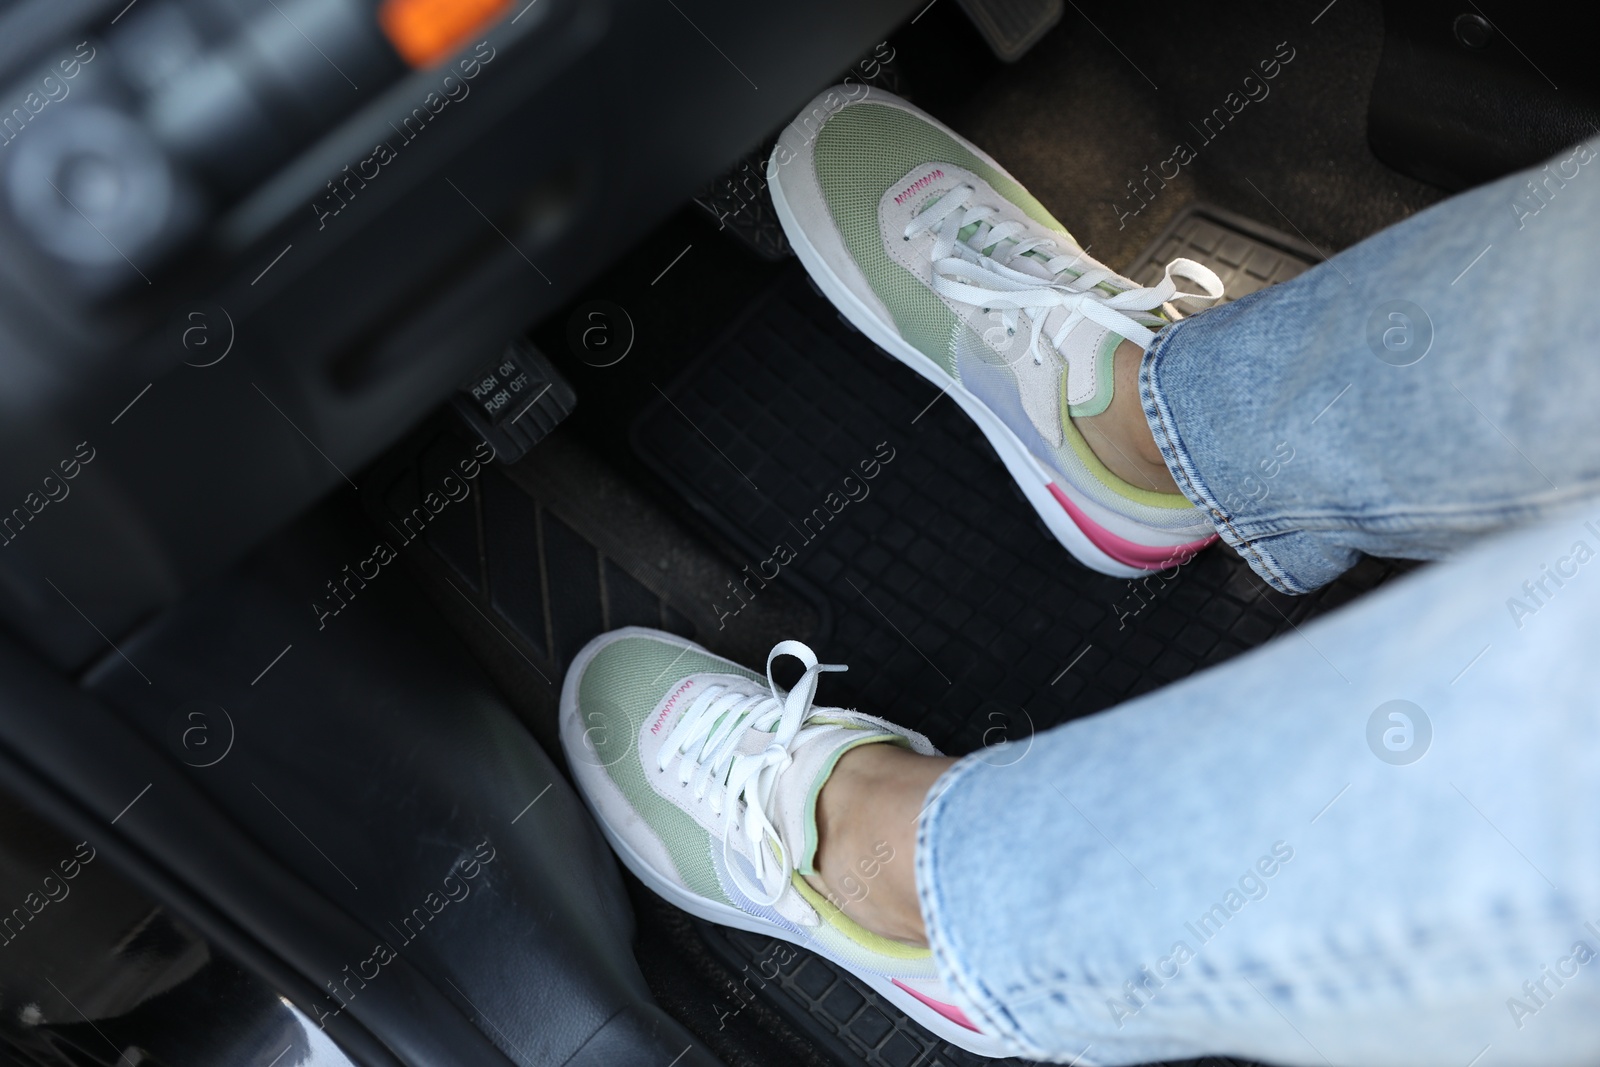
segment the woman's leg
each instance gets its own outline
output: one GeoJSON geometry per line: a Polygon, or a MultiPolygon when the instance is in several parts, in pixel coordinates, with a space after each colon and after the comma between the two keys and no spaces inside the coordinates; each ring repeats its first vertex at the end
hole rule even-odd
{"type": "Polygon", "coordinates": [[[933,946],[943,976],[985,1031],[1006,1035],[1028,1057],[1118,1065],[1223,1053],[1285,1064],[1412,1064],[1589,1063],[1600,1044],[1600,724],[1590,661],[1600,618],[1600,503],[1581,512],[1490,541],[1231,662],[1113,710],[956,763],[864,750],[848,754],[820,795],[821,869],[825,884],[883,840],[901,856],[915,827],[915,872],[887,863],[848,912],[866,926],[933,946]],[[868,760],[902,760],[888,775],[868,760]]]}
{"type": "Polygon", "coordinates": [[[1140,394],[1154,439],[1180,491],[1210,514],[1220,535],[1277,589],[1297,594],[1327,583],[1363,554],[1433,559],[1453,553],[1482,534],[1538,518],[1600,489],[1600,358],[1600,309],[1591,292],[1600,246],[1600,158],[1583,144],[1540,167],[1464,193],[1376,235],[1303,275],[1165,329],[1143,359],[1140,394]]]}
{"type": "Polygon", "coordinates": [[[1287,592],[1314,589],[1362,554],[1464,557],[1407,579],[1326,620],[1192,680],[1036,737],[1025,754],[978,752],[952,769],[931,761],[873,769],[886,754],[851,753],[821,794],[821,879],[847,867],[851,848],[917,827],[915,879],[887,869],[851,913],[905,939],[931,941],[947,981],[967,995],[977,1016],[1033,1056],[1117,1064],[1222,1052],[1288,1063],[1586,1062],[1600,1036],[1600,721],[1585,660],[1600,622],[1600,578],[1583,574],[1600,550],[1600,506],[1573,504],[1600,495],[1600,361],[1589,357],[1600,323],[1586,272],[1600,246],[1600,175],[1587,148],[1426,211],[1293,281],[1167,329],[1142,362],[1141,397],[1155,444],[1181,487],[1262,575],[1287,592]],[[1535,528],[1466,550],[1485,534],[1542,518],[1535,528]]]}

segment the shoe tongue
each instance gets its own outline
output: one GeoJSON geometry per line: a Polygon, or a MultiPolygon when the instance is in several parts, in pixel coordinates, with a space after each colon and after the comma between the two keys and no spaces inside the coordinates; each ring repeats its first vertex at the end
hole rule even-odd
{"type": "MultiPolygon", "coordinates": [[[[844,753],[861,744],[899,740],[895,735],[863,724],[849,723],[844,718],[830,719],[825,713],[821,719],[842,724],[828,727],[790,751],[794,762],[779,778],[774,798],[774,820],[791,852],[796,870],[803,875],[815,874],[814,862],[818,844],[816,805],[821,790],[844,753]]],[[[812,719],[807,728],[822,725],[812,719]]]]}
{"type": "Polygon", "coordinates": [[[1078,250],[1075,242],[1065,240],[1059,235],[1052,235],[1058,246],[1054,251],[1035,250],[1019,256],[1011,256],[1008,252],[1028,234],[1022,234],[1003,240],[997,245],[979,247],[979,224],[971,224],[960,231],[958,238],[972,250],[1001,260],[1007,268],[1036,277],[1048,283],[1070,282],[1082,273],[1101,265],[1088,258],[1084,250],[1078,250]],[[1055,256],[1074,252],[1080,259],[1065,272],[1051,272],[1046,263],[1055,256]]]}
{"type": "Polygon", "coordinates": [[[1014,270],[1035,276],[1046,283],[1055,280],[1055,276],[1046,268],[1044,260],[1030,254],[1006,258],[1011,248],[1016,245],[1018,238],[1014,237],[1002,241],[997,245],[979,245],[979,235],[980,225],[975,223],[963,228],[957,236],[969,249],[980,254],[986,253],[993,257],[1004,260],[1006,266],[1014,270]]]}

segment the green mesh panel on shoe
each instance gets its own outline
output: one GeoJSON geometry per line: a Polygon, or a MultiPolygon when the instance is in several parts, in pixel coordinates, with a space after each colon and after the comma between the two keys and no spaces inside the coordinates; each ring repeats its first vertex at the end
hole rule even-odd
{"type": "Polygon", "coordinates": [[[707,831],[688,815],[651,790],[638,751],[638,736],[643,720],[682,679],[696,673],[738,674],[765,683],[764,677],[700,651],[642,636],[629,636],[609,644],[590,661],[578,686],[579,713],[598,755],[616,785],[661,839],[688,887],[701,895],[728,904],[710,859],[707,831]]]}
{"type": "Polygon", "coordinates": [[[955,373],[951,339],[958,321],[955,315],[921,280],[890,259],[884,250],[877,211],[883,192],[913,169],[928,163],[950,163],[980,175],[1017,208],[1038,223],[1063,234],[1068,232],[1041,204],[1013,180],[972,153],[952,137],[918,117],[894,107],[868,102],[846,106],[823,125],[816,138],[814,153],[817,177],[832,215],[851,254],[882,303],[889,309],[902,336],[951,374],[955,373]]]}

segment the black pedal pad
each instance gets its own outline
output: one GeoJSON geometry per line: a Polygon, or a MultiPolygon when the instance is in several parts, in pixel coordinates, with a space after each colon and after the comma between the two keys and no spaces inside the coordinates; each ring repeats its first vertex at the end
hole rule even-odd
{"type": "Polygon", "coordinates": [[[976,26],[997,58],[1008,63],[1018,61],[1049,30],[1058,23],[1064,12],[1064,0],[959,0],[960,6],[976,26]]]}
{"type": "MultiPolygon", "coordinates": [[[[1124,274],[1143,285],[1156,285],[1163,276],[1165,264],[1178,257],[1190,258],[1214,270],[1225,285],[1225,295],[1217,306],[1300,274],[1325,258],[1316,248],[1304,240],[1248,218],[1209,204],[1197,203],[1183,208],[1161,235],[1145,248],[1124,274]]],[[[1194,314],[1212,304],[1203,301],[1181,300],[1173,303],[1184,314],[1194,314]]]]}
{"type": "Polygon", "coordinates": [[[740,159],[732,169],[700,190],[694,198],[694,203],[716,223],[719,231],[724,230],[748,249],[768,262],[781,262],[793,254],[767,191],[766,163],[771,150],[771,144],[765,144],[740,159]]]}

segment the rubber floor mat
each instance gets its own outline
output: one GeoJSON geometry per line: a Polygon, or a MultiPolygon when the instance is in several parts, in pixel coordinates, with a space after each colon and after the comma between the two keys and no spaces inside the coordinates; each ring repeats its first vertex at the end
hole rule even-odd
{"type": "Polygon", "coordinates": [[[817,647],[824,660],[852,664],[851,672],[829,677],[822,697],[920,729],[948,753],[1011,741],[1159,687],[1261,643],[1379,583],[1403,566],[1369,559],[1310,597],[1287,597],[1271,591],[1232,550],[1215,545],[1179,568],[1135,580],[1104,576],[1078,565],[1047,533],[976,426],[926,382],[844,325],[797,269],[779,282],[723,340],[639,416],[633,435],[638,454],[748,556],[742,583],[720,590],[713,607],[723,628],[739,627],[744,609],[770,582],[790,580],[824,610],[817,647]]]}
{"type": "MultiPolygon", "coordinates": [[[[879,715],[924,732],[944,751],[956,755],[1003,743],[1025,746],[1033,733],[1147,692],[1261,644],[1381,583],[1409,565],[1369,558],[1314,595],[1290,598],[1270,590],[1232,550],[1217,544],[1177,569],[1135,580],[1106,577],[1076,564],[1046,531],[979,430],[950,400],[844,323],[798,268],[784,276],[639,417],[631,433],[637,455],[747,557],[743,581],[719,592],[713,608],[725,629],[754,624],[744,609],[775,581],[816,602],[822,621],[814,644],[822,660],[852,667],[826,680],[821,700],[879,715]]],[[[885,1050],[893,1032],[918,1034],[919,1067],[982,1062],[935,1039],[821,959],[802,952],[795,972],[834,977],[814,995],[798,979],[766,981],[760,992],[801,1023],[841,1062],[877,1065],[900,1061],[885,1050]],[[835,987],[853,1006],[846,1018],[826,1006],[835,987]]],[[[742,966],[757,966],[778,944],[707,929],[714,950],[742,966]]]]}

